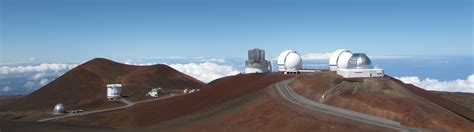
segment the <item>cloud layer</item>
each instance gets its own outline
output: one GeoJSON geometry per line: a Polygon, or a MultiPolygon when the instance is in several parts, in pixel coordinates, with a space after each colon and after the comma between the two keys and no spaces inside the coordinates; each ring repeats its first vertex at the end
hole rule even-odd
{"type": "Polygon", "coordinates": [[[303,55],[302,58],[304,60],[328,60],[330,57],[332,53],[308,53],[310,54],[303,55]]]}
{"type": "Polygon", "coordinates": [[[6,66],[0,67],[0,75],[2,74],[6,74],[25,73],[44,72],[53,71],[57,72],[71,69],[77,66],[77,64],[69,64],[51,63],[46,63],[42,64],[33,66],[20,66],[12,67],[6,66]]]}
{"type": "MultiPolygon", "coordinates": [[[[215,58],[180,58],[176,59],[173,58],[169,59],[162,60],[164,59],[142,60],[128,60],[124,61],[125,64],[132,65],[145,66],[159,64],[165,64],[177,70],[193,77],[206,83],[219,78],[240,73],[237,69],[235,69],[236,65],[232,64],[232,62],[227,62],[231,59],[215,58]]],[[[239,61],[238,65],[242,65],[241,61],[239,61]]]]}
{"type": "Polygon", "coordinates": [[[50,63],[45,63],[37,65],[17,66],[6,66],[0,67],[0,95],[8,95],[23,94],[27,94],[47,84],[51,81],[65,73],[67,71],[77,66],[77,64],[72,64],[50,63]]]}
{"type": "MultiPolygon", "coordinates": [[[[45,63],[37,65],[17,66],[6,66],[0,67],[0,95],[6,95],[27,94],[47,84],[63,74],[67,71],[72,69],[78,65],[76,64],[45,63]]],[[[233,67],[228,65],[222,64],[226,60],[222,59],[200,59],[194,63],[175,63],[168,65],[178,70],[195,78],[207,83],[213,80],[223,77],[240,73],[240,72],[233,67]]],[[[158,64],[155,62],[147,62],[145,63],[128,63],[126,64],[139,65],[149,65],[158,64]]]]}
{"type": "Polygon", "coordinates": [[[225,76],[234,75],[240,73],[240,72],[236,70],[231,66],[220,65],[215,63],[209,62],[205,62],[203,63],[197,63],[177,64],[170,64],[169,66],[179,71],[189,75],[206,83],[210,82],[211,81],[225,76]]]}
{"type": "Polygon", "coordinates": [[[460,92],[463,92],[474,93],[474,74],[470,74],[465,80],[460,79],[449,81],[440,81],[436,79],[434,79],[426,78],[422,80],[418,77],[414,76],[402,77],[395,77],[398,79],[406,83],[410,83],[427,90],[438,91],[460,92]]]}
{"type": "MultiPolygon", "coordinates": [[[[77,66],[77,64],[47,63],[42,64],[21,66],[0,66],[0,95],[27,94],[45,85],[63,74],[67,71],[77,66]]],[[[124,63],[135,65],[167,64],[176,69],[195,78],[207,83],[219,78],[240,73],[243,69],[242,61],[245,59],[212,59],[207,58],[187,59],[179,58],[181,59],[169,59],[165,61],[161,60],[139,60],[127,61],[124,63]]],[[[458,92],[467,92],[474,93],[474,73],[464,79],[442,81],[435,79],[428,78],[424,79],[416,76],[411,76],[399,77],[397,78],[407,83],[411,83],[428,90],[458,92]]],[[[312,54],[303,55],[303,58],[307,60],[323,60],[329,57],[330,53],[314,53],[312,54]]],[[[305,66],[320,67],[326,66],[326,64],[315,63],[306,63],[305,66]]]]}

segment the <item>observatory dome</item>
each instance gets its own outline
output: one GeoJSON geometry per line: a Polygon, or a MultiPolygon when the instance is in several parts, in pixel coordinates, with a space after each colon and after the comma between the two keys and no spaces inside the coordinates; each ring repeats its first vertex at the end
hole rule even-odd
{"type": "Polygon", "coordinates": [[[366,54],[362,53],[354,53],[351,58],[350,58],[348,62],[348,66],[347,68],[355,69],[368,68],[372,68],[371,64],[371,60],[370,59],[366,54]]]}
{"type": "Polygon", "coordinates": [[[279,71],[297,70],[303,69],[302,68],[302,60],[300,54],[295,51],[291,50],[287,50],[283,52],[282,52],[278,58],[278,65],[279,71]]]}
{"type": "Polygon", "coordinates": [[[60,114],[65,113],[65,110],[63,104],[59,103],[60,104],[56,104],[53,110],[54,113],[56,114],[60,114]]]}
{"type": "Polygon", "coordinates": [[[335,51],[331,54],[331,55],[329,59],[329,64],[331,72],[332,71],[336,71],[338,67],[339,68],[347,68],[347,66],[348,62],[352,55],[352,52],[350,50],[344,49],[339,49],[335,51]]]}

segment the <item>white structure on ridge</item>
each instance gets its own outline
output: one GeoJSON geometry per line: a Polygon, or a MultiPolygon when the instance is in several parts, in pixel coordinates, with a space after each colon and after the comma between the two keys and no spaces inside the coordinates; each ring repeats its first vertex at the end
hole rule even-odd
{"type": "Polygon", "coordinates": [[[335,71],[339,68],[347,68],[347,63],[351,57],[352,56],[352,52],[350,50],[344,49],[339,49],[332,53],[329,59],[329,67],[331,71],[335,71]]]}
{"type": "Polygon", "coordinates": [[[145,95],[147,96],[156,97],[154,98],[162,96],[164,93],[163,94],[163,89],[161,88],[152,88],[154,89],[150,89],[152,90],[150,91],[145,95]]]}
{"type": "Polygon", "coordinates": [[[200,91],[200,89],[184,89],[183,92],[184,94],[188,94],[200,91]]]}
{"type": "Polygon", "coordinates": [[[197,90],[193,89],[192,89],[188,92],[191,93],[193,93],[197,90]]]}
{"type": "Polygon", "coordinates": [[[346,78],[368,77],[383,77],[384,75],[384,71],[383,69],[372,66],[371,60],[370,59],[366,54],[362,53],[356,53],[352,54],[351,51],[344,49],[339,49],[332,53],[331,57],[329,59],[330,70],[332,71],[336,71],[338,75],[340,75],[346,78]]]}
{"type": "Polygon", "coordinates": [[[245,73],[265,73],[271,71],[271,62],[267,60],[265,60],[265,51],[260,49],[254,48],[256,49],[248,50],[248,60],[245,61],[245,73]]]}
{"type": "Polygon", "coordinates": [[[60,104],[56,104],[53,110],[53,114],[56,115],[60,115],[66,113],[65,109],[63,104],[59,103],[60,104]]]}
{"type": "Polygon", "coordinates": [[[183,92],[184,94],[188,93],[189,90],[188,89],[184,89],[183,92]]]}
{"type": "Polygon", "coordinates": [[[119,99],[121,98],[122,90],[122,85],[120,84],[108,84],[107,87],[107,99],[110,100],[114,100],[119,99]]]}
{"type": "Polygon", "coordinates": [[[302,69],[302,60],[300,54],[295,51],[291,50],[287,50],[283,52],[282,52],[278,58],[278,71],[285,72],[297,72],[302,69]]]}

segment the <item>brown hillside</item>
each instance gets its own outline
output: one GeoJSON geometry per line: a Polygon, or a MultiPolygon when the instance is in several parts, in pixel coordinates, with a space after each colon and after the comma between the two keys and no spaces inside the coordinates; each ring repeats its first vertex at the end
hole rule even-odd
{"type": "MultiPolygon", "coordinates": [[[[314,73],[295,75],[285,75],[277,73],[255,74],[241,74],[218,79],[201,88],[199,92],[172,97],[134,105],[129,108],[115,111],[78,116],[49,121],[46,124],[62,124],[56,128],[61,129],[63,125],[82,130],[105,131],[306,131],[310,130],[319,131],[393,131],[392,129],[384,128],[353,120],[333,116],[293,104],[280,95],[272,85],[286,79],[297,77],[291,86],[297,93],[309,99],[342,108],[385,118],[400,122],[404,125],[430,131],[474,131],[474,123],[470,122],[467,118],[472,111],[428,91],[403,83],[390,77],[370,78],[344,79],[332,72],[318,72],[314,73]]],[[[123,70],[123,74],[117,73],[115,78],[111,75],[96,76],[93,68],[80,73],[87,73],[92,78],[101,78],[106,82],[112,80],[117,80],[125,85],[129,89],[139,89],[143,87],[170,87],[174,89],[189,88],[193,86],[179,84],[173,80],[186,80],[189,76],[157,77],[153,75],[173,74],[175,70],[171,69],[148,67],[142,68],[123,70]]],[[[23,122],[18,122],[17,126],[33,126],[45,131],[50,130],[47,126],[54,126],[41,123],[23,122]]],[[[125,92],[131,96],[140,96],[139,92],[125,92]]],[[[464,104],[463,100],[458,102],[464,104]]],[[[66,92],[62,94],[71,94],[66,92]]]]}
{"type": "Polygon", "coordinates": [[[360,122],[334,116],[308,109],[292,103],[283,98],[275,89],[271,86],[258,91],[226,102],[211,108],[165,122],[149,127],[142,129],[146,131],[160,130],[158,131],[203,131],[201,132],[216,131],[236,132],[245,131],[275,131],[294,132],[317,131],[349,131],[354,132],[361,131],[365,132],[370,131],[380,131],[389,132],[394,130],[376,126],[360,122]]]}
{"type": "Polygon", "coordinates": [[[216,80],[206,88],[196,93],[171,98],[138,105],[130,109],[126,110],[63,119],[57,122],[63,123],[122,128],[118,130],[143,131],[305,131],[310,130],[333,131],[392,131],[392,130],[333,116],[307,109],[289,102],[280,96],[271,85],[282,80],[296,76],[293,75],[284,75],[277,73],[270,73],[268,74],[242,74],[223,78],[216,80]]]}
{"type": "Polygon", "coordinates": [[[153,125],[165,121],[177,118],[181,116],[209,108],[233,99],[255,92],[281,80],[291,77],[292,76],[283,76],[277,73],[273,73],[269,74],[241,74],[234,76],[225,77],[217,80],[212,84],[204,88],[200,91],[196,93],[155,101],[137,105],[130,109],[114,112],[76,117],[64,120],[64,122],[72,122],[75,124],[87,124],[93,120],[94,124],[98,124],[115,127],[140,127],[153,125]]]}
{"type": "Polygon", "coordinates": [[[113,83],[121,83],[124,85],[123,90],[123,94],[129,98],[138,100],[144,98],[146,92],[155,87],[162,87],[166,89],[173,89],[196,88],[202,87],[206,84],[165,65],[137,66],[127,65],[100,58],[98,58],[87,62],[67,72],[63,75],[45,86],[30,94],[22,98],[12,106],[4,107],[3,110],[31,110],[44,109],[49,111],[56,103],[61,103],[70,108],[86,108],[92,104],[105,103],[106,95],[106,84],[113,83]]]}
{"type": "Polygon", "coordinates": [[[333,72],[324,72],[301,76],[291,85],[297,93],[309,99],[331,105],[351,110],[381,117],[401,122],[404,125],[420,128],[424,128],[432,130],[447,131],[470,131],[474,130],[474,124],[458,113],[452,111],[451,108],[438,104],[440,102],[447,104],[452,107],[459,107],[442,98],[424,90],[420,92],[420,88],[408,86],[397,81],[390,77],[378,78],[354,79],[345,80],[333,72]],[[325,97],[323,98],[323,93],[325,97]]]}
{"type": "Polygon", "coordinates": [[[470,93],[452,92],[440,92],[438,91],[433,93],[436,94],[442,97],[460,105],[464,107],[468,108],[472,111],[474,111],[474,93],[470,93]]]}

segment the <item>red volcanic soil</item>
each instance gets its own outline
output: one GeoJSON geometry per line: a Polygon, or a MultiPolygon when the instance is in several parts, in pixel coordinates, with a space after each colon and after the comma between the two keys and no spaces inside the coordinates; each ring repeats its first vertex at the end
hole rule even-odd
{"type": "Polygon", "coordinates": [[[274,89],[271,85],[279,81],[293,77],[295,75],[284,75],[276,73],[270,73],[268,74],[241,74],[234,76],[225,77],[212,82],[209,86],[196,93],[189,94],[142,104],[136,106],[126,110],[63,119],[57,122],[65,123],[98,126],[104,126],[117,128],[130,127],[122,130],[157,131],[302,131],[313,130],[336,131],[393,131],[359,122],[336,117],[314,111],[292,104],[281,97],[274,89]]]}
{"type": "Polygon", "coordinates": [[[415,86],[405,84],[400,81],[390,77],[358,79],[344,79],[332,72],[322,72],[320,73],[310,74],[301,76],[293,82],[292,87],[297,93],[309,99],[331,105],[351,110],[381,117],[401,122],[403,125],[431,130],[442,131],[474,131],[474,124],[466,117],[474,113],[473,111],[459,105],[415,86]]]}
{"type": "Polygon", "coordinates": [[[0,102],[3,104],[12,102],[23,97],[24,96],[0,96],[0,102]]]}
{"type": "MultiPolygon", "coordinates": [[[[68,105],[93,108],[102,107],[111,107],[118,104],[105,103],[105,84],[110,83],[124,83],[124,94],[130,98],[139,100],[143,98],[144,93],[153,87],[161,87],[169,89],[201,88],[199,92],[191,93],[134,105],[133,107],[116,111],[77,116],[42,123],[2,121],[0,116],[0,129],[5,128],[12,131],[20,130],[14,128],[34,127],[36,131],[61,130],[69,128],[78,131],[221,131],[366,131],[394,131],[390,129],[383,128],[352,120],[336,117],[308,109],[289,102],[276,92],[273,86],[277,82],[294,77],[298,78],[290,85],[297,93],[309,99],[330,105],[385,118],[400,122],[404,125],[434,131],[474,131],[474,124],[469,119],[472,110],[452,102],[440,96],[413,86],[408,85],[390,77],[370,78],[344,79],[332,72],[323,72],[295,75],[284,75],[277,73],[255,74],[241,74],[218,79],[206,85],[192,78],[164,65],[158,65],[145,67],[124,65],[103,59],[96,59],[75,68],[36,92],[19,100],[25,102],[31,101],[38,104],[21,104],[17,106],[11,105],[12,109],[21,109],[44,108],[48,110],[59,100],[68,105]]],[[[13,114],[7,116],[11,118],[23,118],[13,114]]],[[[466,104],[464,98],[460,103],[466,104]]]]}
{"type": "Polygon", "coordinates": [[[135,127],[139,127],[152,125],[161,122],[169,120],[188,114],[214,106],[232,99],[246,95],[255,92],[281,80],[288,78],[292,76],[283,76],[277,73],[270,74],[240,74],[235,76],[231,76],[219,79],[212,82],[206,87],[195,93],[165,99],[156,101],[139,104],[129,109],[120,111],[76,117],[68,119],[66,122],[72,122],[77,121],[79,124],[86,123],[94,119],[94,124],[107,125],[105,126],[135,127]]]}
{"type": "Polygon", "coordinates": [[[110,83],[119,83],[123,84],[123,95],[136,100],[142,99],[147,92],[152,88],[157,87],[161,87],[165,89],[175,89],[196,88],[205,87],[204,83],[180,72],[166,65],[138,66],[127,65],[100,58],[97,58],[76,67],[50,83],[36,91],[12,103],[0,107],[0,111],[46,110],[50,111],[56,103],[63,103],[68,108],[78,108],[83,109],[100,105],[106,102],[106,85],[110,83]]]}
{"type": "Polygon", "coordinates": [[[427,91],[416,86],[412,84],[406,84],[401,81],[397,79],[389,77],[396,82],[405,87],[410,91],[432,102],[449,110],[452,112],[456,113],[461,116],[462,116],[471,121],[474,121],[474,112],[473,110],[458,104],[458,103],[453,102],[444,98],[440,98],[442,97],[437,95],[433,92],[427,91]]]}
{"type": "MultiPolygon", "coordinates": [[[[0,130],[6,132],[97,132],[112,131],[110,128],[95,127],[85,126],[73,126],[64,124],[50,123],[41,123],[30,121],[8,121],[0,120],[0,130]]],[[[115,130],[113,131],[115,132],[117,131],[115,130]]]]}
{"type": "Polygon", "coordinates": [[[210,131],[281,131],[295,132],[302,131],[386,131],[395,131],[393,130],[379,127],[355,121],[329,115],[308,109],[294,104],[281,97],[273,87],[268,87],[266,88],[251,94],[231,100],[227,102],[214,107],[179,118],[149,127],[143,129],[146,131],[160,130],[167,131],[201,131],[205,132],[210,131]]]}
{"type": "Polygon", "coordinates": [[[450,101],[458,104],[464,107],[468,108],[472,111],[474,111],[474,93],[470,93],[452,92],[441,92],[435,91],[437,92],[433,92],[433,93],[438,95],[446,99],[450,100],[450,101]]]}
{"type": "Polygon", "coordinates": [[[154,131],[240,131],[340,131],[394,131],[389,129],[379,127],[355,121],[332,116],[307,109],[289,102],[280,96],[270,84],[293,76],[274,74],[248,74],[246,75],[239,75],[223,78],[213,82],[211,86],[196,93],[175,97],[175,99],[164,100],[152,102],[134,107],[128,110],[118,111],[110,113],[97,114],[74,118],[65,119],[58,122],[39,123],[27,122],[16,123],[8,122],[0,122],[0,128],[6,131],[103,131],[154,131]],[[107,126],[118,127],[133,127],[131,128],[107,128],[107,126]]]}

